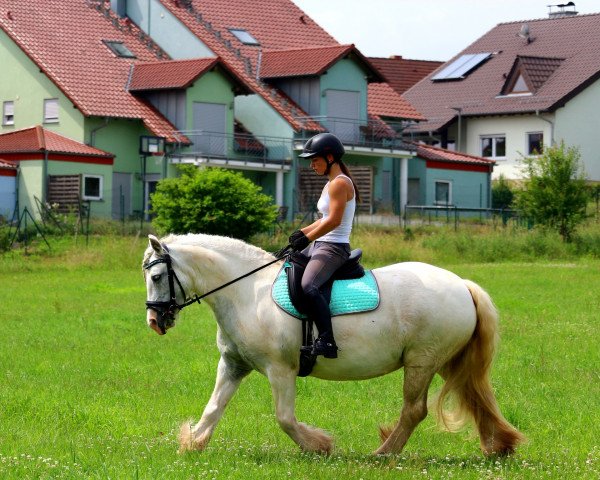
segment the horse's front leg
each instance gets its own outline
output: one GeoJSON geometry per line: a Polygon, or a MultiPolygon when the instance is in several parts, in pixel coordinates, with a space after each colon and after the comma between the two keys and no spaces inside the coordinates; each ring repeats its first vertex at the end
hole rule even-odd
{"type": "Polygon", "coordinates": [[[179,452],[181,453],[191,450],[204,450],[208,443],[216,426],[223,414],[226,406],[237,390],[243,378],[252,370],[247,367],[239,365],[230,360],[228,360],[222,356],[219,361],[215,386],[211,397],[204,410],[201,418],[197,424],[192,427],[191,422],[186,422],[181,426],[179,438],[180,447],[179,452]]]}
{"type": "Polygon", "coordinates": [[[296,371],[287,366],[273,366],[268,371],[267,375],[271,385],[275,405],[277,421],[286,434],[292,438],[301,448],[301,450],[321,453],[330,454],[333,448],[333,443],[332,438],[320,429],[298,422],[295,416],[296,376],[296,371]]]}

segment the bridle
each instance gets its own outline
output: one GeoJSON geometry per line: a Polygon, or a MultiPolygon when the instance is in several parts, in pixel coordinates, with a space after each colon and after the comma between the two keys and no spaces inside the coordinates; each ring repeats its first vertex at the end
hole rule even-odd
{"type": "Polygon", "coordinates": [[[143,270],[149,270],[152,266],[163,263],[166,263],[169,289],[169,301],[146,301],[146,308],[154,310],[158,313],[157,325],[163,335],[166,333],[165,319],[167,315],[173,316],[178,311],[194,303],[201,304],[200,300],[213,293],[224,288],[265,268],[282,259],[289,255],[291,246],[288,246],[275,253],[276,259],[249,272],[199,296],[195,294],[193,298],[188,298],[186,293],[172,266],[172,261],[169,250],[165,244],[161,243],[164,254],[160,257],[150,262],[143,264],[143,270]],[[175,281],[184,297],[184,302],[180,304],[177,301],[175,287],[175,281]]]}

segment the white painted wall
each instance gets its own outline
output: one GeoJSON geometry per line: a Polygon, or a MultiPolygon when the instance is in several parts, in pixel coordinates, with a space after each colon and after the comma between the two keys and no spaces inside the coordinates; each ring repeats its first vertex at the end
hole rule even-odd
{"type": "MultiPolygon", "coordinates": [[[[481,156],[481,137],[491,135],[506,136],[506,157],[502,159],[495,159],[497,163],[494,169],[493,178],[497,178],[501,174],[510,179],[521,178],[519,166],[519,161],[527,151],[527,133],[543,132],[545,145],[551,145],[551,125],[534,114],[529,115],[483,117],[463,119],[463,123],[467,120],[466,153],[481,156]]],[[[553,115],[544,114],[543,117],[554,122],[553,115]]]]}

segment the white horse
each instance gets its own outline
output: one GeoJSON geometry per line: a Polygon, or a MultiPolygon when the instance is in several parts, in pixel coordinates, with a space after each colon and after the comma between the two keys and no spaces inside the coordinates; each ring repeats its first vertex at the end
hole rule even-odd
{"type": "MultiPolygon", "coordinates": [[[[325,380],[361,380],[383,375],[404,367],[403,404],[399,422],[392,428],[380,428],[382,443],[376,454],[400,452],[415,428],[426,416],[428,388],[435,374],[439,374],[445,381],[437,400],[437,411],[444,426],[452,431],[472,419],[478,430],[484,454],[509,455],[524,438],[501,414],[490,384],[489,373],[497,338],[497,314],[489,295],[474,283],[442,269],[422,263],[411,262],[392,265],[372,270],[380,288],[381,302],[375,311],[333,318],[333,327],[339,348],[339,357],[335,359],[318,358],[311,375],[325,380]],[[455,408],[451,413],[442,409],[449,395],[455,398],[455,408]]],[[[303,450],[330,453],[333,447],[332,438],[320,429],[298,422],[295,415],[296,379],[299,368],[299,351],[302,342],[301,322],[280,309],[271,298],[271,286],[281,265],[280,261],[206,297],[206,302],[214,312],[218,326],[217,343],[220,353],[215,388],[197,425],[183,424],[180,433],[180,451],[202,450],[206,447],[225,408],[245,376],[254,369],[267,376],[271,385],[278,424],[303,450]]],[[[148,299],[147,324],[161,335],[173,326],[179,311],[189,298],[185,294],[202,295],[249,271],[274,261],[272,254],[238,240],[210,235],[169,236],[160,241],[152,235],[143,261],[148,299]]]]}

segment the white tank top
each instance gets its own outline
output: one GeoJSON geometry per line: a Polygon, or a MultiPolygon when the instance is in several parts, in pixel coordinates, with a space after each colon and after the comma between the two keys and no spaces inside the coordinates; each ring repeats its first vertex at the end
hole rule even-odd
{"type": "MultiPolygon", "coordinates": [[[[323,241],[335,243],[350,243],[350,237],[356,205],[355,194],[354,194],[353,198],[347,202],[344,211],[340,225],[330,232],[317,239],[317,241],[323,241]]],[[[328,182],[323,189],[321,196],[317,204],[317,208],[322,215],[323,220],[327,218],[329,214],[330,204],[330,199],[328,191],[330,182],[328,182]]],[[[344,177],[351,181],[348,176],[341,174],[334,178],[344,177]]]]}

